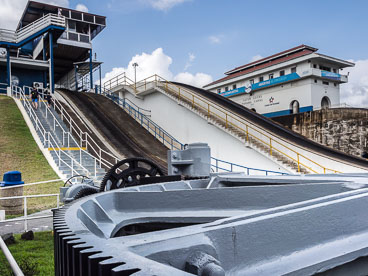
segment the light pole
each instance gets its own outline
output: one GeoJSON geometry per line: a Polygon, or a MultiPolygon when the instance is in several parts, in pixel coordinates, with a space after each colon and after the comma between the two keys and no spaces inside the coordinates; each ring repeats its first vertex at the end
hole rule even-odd
{"type": "Polygon", "coordinates": [[[136,88],[136,68],[138,65],[138,63],[136,62],[131,65],[134,67],[135,77],[135,90],[136,88]]]}

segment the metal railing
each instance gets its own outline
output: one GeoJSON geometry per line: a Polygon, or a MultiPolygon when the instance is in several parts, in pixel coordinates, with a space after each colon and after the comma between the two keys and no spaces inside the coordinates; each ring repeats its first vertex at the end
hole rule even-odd
{"type": "Polygon", "coordinates": [[[51,25],[62,27],[65,27],[65,17],[49,13],[24,27],[16,31],[8,30],[4,29],[0,29],[0,41],[18,43],[26,38],[51,25]]]}
{"type": "Polygon", "coordinates": [[[28,221],[31,220],[47,218],[52,217],[52,214],[46,215],[38,215],[32,216],[34,215],[28,215],[28,203],[27,199],[34,198],[55,197],[56,197],[56,208],[59,208],[60,204],[60,194],[41,194],[39,195],[30,195],[20,196],[4,197],[0,197],[0,201],[3,200],[10,200],[23,199],[23,216],[18,218],[7,219],[3,221],[0,221],[0,222],[5,223],[21,221],[24,221],[24,231],[28,231],[28,221]]]}
{"type": "Polygon", "coordinates": [[[7,90],[8,84],[6,83],[0,83],[0,94],[7,94],[7,90]]]}
{"type": "MultiPolygon", "coordinates": [[[[136,104],[134,104],[134,108],[127,99],[123,99],[110,93],[104,88],[102,90],[102,94],[110,99],[116,103],[122,108],[134,119],[144,128],[148,131],[158,140],[168,148],[172,150],[182,150],[185,146],[181,143],[166,131],[154,122],[146,115],[139,111],[136,104]]],[[[140,110],[147,110],[140,108],[140,110]]]]}
{"type": "Polygon", "coordinates": [[[221,107],[216,103],[197,95],[188,89],[179,86],[157,75],[146,78],[136,83],[132,82],[124,73],[115,77],[104,83],[103,87],[111,90],[120,85],[128,87],[137,94],[151,88],[155,87],[170,95],[175,97],[177,100],[186,104],[191,108],[196,110],[208,119],[212,118],[215,120],[220,121],[224,128],[236,132],[244,137],[245,142],[256,143],[262,145],[268,149],[270,156],[278,155],[288,160],[297,164],[297,171],[300,172],[302,167],[314,173],[340,173],[339,171],[325,167],[308,157],[287,145],[283,139],[276,136],[272,133],[257,126],[253,125],[245,119],[225,108],[221,107]]]}
{"type": "MultiPolygon", "coordinates": [[[[98,163],[100,168],[103,166],[107,168],[112,166],[117,163],[119,159],[114,155],[101,148],[93,139],[88,132],[82,131],[78,125],[73,119],[70,114],[66,111],[62,104],[56,99],[52,97],[52,103],[51,105],[56,112],[60,115],[62,121],[66,122],[67,132],[62,128],[63,134],[63,144],[70,148],[70,142],[72,142],[79,147],[80,155],[80,162],[81,162],[83,154],[89,156],[94,159],[98,163]],[[115,161],[112,162],[108,161],[107,158],[115,161]],[[90,150],[92,154],[88,152],[90,150]]],[[[46,111],[46,117],[51,116],[53,121],[54,131],[55,129],[55,124],[62,125],[58,118],[56,118],[52,111],[48,106],[45,101],[40,101],[40,105],[43,104],[46,111]]],[[[39,92],[43,98],[49,92],[44,89],[39,89],[39,92]]],[[[31,90],[31,87],[26,86],[23,88],[31,90]]]]}
{"type": "MultiPolygon", "coordinates": [[[[166,146],[172,150],[183,150],[185,146],[180,142],[172,136],[161,127],[155,123],[149,118],[145,117],[146,116],[135,109],[126,102],[126,99],[122,99],[119,97],[112,94],[114,93],[108,93],[103,87],[102,94],[104,95],[121,106],[127,113],[139,123],[147,130],[166,146]]],[[[248,176],[252,172],[259,172],[264,173],[267,175],[271,174],[282,175],[288,174],[286,173],[268,170],[247,167],[237,164],[211,157],[211,166],[215,172],[232,172],[236,169],[241,172],[247,172],[248,176]]]]}
{"type": "MultiPolygon", "coordinates": [[[[63,145],[61,145],[57,142],[52,133],[46,131],[43,125],[40,121],[29,101],[25,96],[23,90],[19,87],[13,85],[12,90],[13,95],[20,100],[24,107],[30,119],[34,124],[36,129],[40,134],[43,139],[43,143],[51,150],[55,152],[57,159],[58,167],[61,167],[62,164],[69,168],[72,176],[81,174],[77,170],[77,169],[81,170],[87,174],[87,176],[90,176],[89,170],[82,165],[82,153],[86,154],[90,156],[94,159],[94,177],[98,176],[97,175],[97,160],[91,155],[87,152],[81,148],[79,148],[80,155],[80,162],[76,161],[74,157],[65,152],[62,148],[62,146],[67,145],[69,148],[71,140],[77,143],[72,135],[68,132],[61,128],[63,135],[63,145]],[[71,164],[70,165],[64,160],[69,160],[71,164]]],[[[55,132],[57,120],[49,110],[53,117],[53,127],[55,132]]],[[[47,109],[46,104],[44,103],[47,109]]],[[[42,103],[42,101],[39,102],[42,103]]]]}
{"type": "Polygon", "coordinates": [[[247,175],[251,175],[251,172],[256,172],[253,174],[268,175],[288,175],[288,173],[281,172],[269,170],[254,168],[244,166],[236,164],[226,161],[211,157],[211,165],[212,169],[216,172],[245,172],[247,175]]]}
{"type": "Polygon", "coordinates": [[[1,236],[0,237],[0,247],[4,254],[15,276],[24,276],[24,275],[8,248],[3,240],[1,236]]]}

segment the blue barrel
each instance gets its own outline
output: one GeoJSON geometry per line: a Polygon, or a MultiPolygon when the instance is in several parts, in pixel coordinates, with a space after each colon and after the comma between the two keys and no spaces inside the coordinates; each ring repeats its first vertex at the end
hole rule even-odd
{"type": "Polygon", "coordinates": [[[11,171],[4,173],[2,182],[0,182],[0,186],[3,187],[18,185],[24,184],[24,181],[22,181],[21,172],[17,171],[11,171]]]}

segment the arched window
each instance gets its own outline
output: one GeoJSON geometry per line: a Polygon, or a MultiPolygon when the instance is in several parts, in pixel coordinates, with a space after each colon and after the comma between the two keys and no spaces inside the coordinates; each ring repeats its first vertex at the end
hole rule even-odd
{"type": "Polygon", "coordinates": [[[324,96],[321,101],[321,108],[324,109],[330,108],[331,104],[330,99],[326,96],[324,96]]]}
{"type": "Polygon", "coordinates": [[[256,109],[255,108],[251,108],[252,111],[256,112],[256,109]]]}
{"type": "Polygon", "coordinates": [[[299,102],[295,100],[291,102],[290,105],[291,114],[295,114],[299,113],[299,102]]]}

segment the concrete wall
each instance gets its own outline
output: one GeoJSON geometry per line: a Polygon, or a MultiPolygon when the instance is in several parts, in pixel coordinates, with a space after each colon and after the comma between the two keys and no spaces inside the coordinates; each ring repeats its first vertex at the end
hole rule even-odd
{"type": "Polygon", "coordinates": [[[359,109],[338,108],[334,109],[326,109],[300,114],[278,117],[273,118],[274,120],[307,137],[317,142],[356,156],[362,156],[363,152],[368,152],[368,109],[359,109]]]}
{"type": "Polygon", "coordinates": [[[245,144],[217,127],[211,124],[186,108],[177,104],[177,103],[161,93],[155,92],[145,95],[144,98],[137,98],[133,95],[127,92],[119,92],[119,97],[123,98],[127,98],[142,108],[151,110],[151,119],[183,144],[202,142],[208,143],[211,148],[211,155],[216,158],[248,167],[277,171],[288,172],[275,162],[256,151],[245,146],[245,144]]]}

